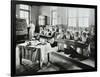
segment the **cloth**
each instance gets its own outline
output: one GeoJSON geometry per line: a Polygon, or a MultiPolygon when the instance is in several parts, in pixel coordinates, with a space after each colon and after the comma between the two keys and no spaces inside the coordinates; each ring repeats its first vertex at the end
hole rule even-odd
{"type": "Polygon", "coordinates": [[[31,47],[35,47],[40,49],[40,52],[38,52],[38,50],[34,52],[31,52],[32,50],[29,50],[26,48],[27,43],[23,43],[18,45],[18,46],[16,46],[16,66],[20,65],[20,57],[19,57],[20,51],[22,51],[22,58],[28,59],[26,58],[28,56],[29,59],[31,59],[32,56],[32,61],[36,61],[37,60],[37,58],[40,58],[41,63],[47,63],[48,62],[48,53],[50,53],[50,52],[56,52],[58,50],[56,42],[53,44],[53,47],[51,47],[50,43],[47,43],[43,45],[33,46],[33,43],[31,47]],[[22,46],[23,48],[21,48],[21,50],[20,49],[19,47],[22,46]],[[26,55],[24,56],[24,54],[26,55]],[[25,51],[25,53],[24,52],[25,51]],[[24,46],[24,47],[23,46],[24,46]],[[25,48],[25,49],[24,49],[25,48]],[[23,54],[24,53],[24,54],[23,54]],[[31,55],[31,56],[30,55],[31,55]]]}
{"type": "Polygon", "coordinates": [[[19,56],[20,52],[19,51],[19,47],[17,45],[16,50],[16,67],[19,67],[20,65],[20,60],[19,56]]]}
{"type": "Polygon", "coordinates": [[[78,37],[74,36],[74,40],[76,41],[80,41],[81,39],[78,37]]]}
{"type": "Polygon", "coordinates": [[[85,43],[87,40],[87,38],[82,36],[81,38],[83,43],[85,43]]]}
{"type": "Polygon", "coordinates": [[[64,35],[63,34],[59,34],[58,36],[57,34],[57,39],[63,39],[64,35]]]}
{"type": "Polygon", "coordinates": [[[47,63],[48,61],[48,53],[53,52],[55,52],[59,49],[56,47],[51,47],[50,43],[46,43],[45,45],[41,45],[39,48],[41,49],[41,60],[43,63],[47,63]]]}

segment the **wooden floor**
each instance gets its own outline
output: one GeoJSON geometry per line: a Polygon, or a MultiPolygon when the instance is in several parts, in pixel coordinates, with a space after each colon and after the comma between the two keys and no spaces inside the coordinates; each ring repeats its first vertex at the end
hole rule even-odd
{"type": "MultiPolygon", "coordinates": [[[[21,75],[25,74],[23,75],[27,74],[25,75],[29,74],[33,74],[37,72],[43,72],[56,71],[69,70],[82,70],[82,68],[78,67],[77,66],[73,64],[69,64],[63,61],[64,60],[60,60],[60,62],[55,63],[57,62],[53,63],[49,63],[48,65],[45,65],[41,68],[39,68],[39,64],[37,63],[32,63],[30,60],[22,59],[23,65],[18,66],[16,70],[16,73],[19,75],[23,74],[21,75]]],[[[83,60],[82,63],[84,63],[90,66],[94,67],[95,64],[93,63],[95,62],[88,59],[85,60],[83,60]]]]}

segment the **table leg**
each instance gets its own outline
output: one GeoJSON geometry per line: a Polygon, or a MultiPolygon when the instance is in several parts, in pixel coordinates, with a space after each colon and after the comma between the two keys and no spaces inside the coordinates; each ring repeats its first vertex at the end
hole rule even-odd
{"type": "Polygon", "coordinates": [[[48,55],[48,63],[50,60],[50,53],[46,54],[48,55]]]}
{"type": "Polygon", "coordinates": [[[84,55],[83,51],[83,47],[82,50],[82,55],[84,55]]]}
{"type": "Polygon", "coordinates": [[[19,58],[20,56],[20,65],[22,65],[22,47],[20,47],[19,58]]]}
{"type": "Polygon", "coordinates": [[[38,55],[39,59],[39,70],[41,67],[41,51],[42,50],[38,49],[39,53],[39,57],[38,55]]]}
{"type": "Polygon", "coordinates": [[[29,60],[31,60],[31,58],[32,50],[27,51],[29,52],[29,60]]]}

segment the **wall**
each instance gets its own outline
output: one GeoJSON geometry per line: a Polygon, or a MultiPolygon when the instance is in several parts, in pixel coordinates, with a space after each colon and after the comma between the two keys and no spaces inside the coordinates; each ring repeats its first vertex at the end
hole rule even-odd
{"type": "Polygon", "coordinates": [[[47,16],[47,24],[51,24],[51,19],[50,21],[51,15],[50,11],[51,9],[50,10],[51,6],[40,6],[39,15],[43,15],[47,16]]]}
{"type": "Polygon", "coordinates": [[[94,25],[95,23],[95,13],[94,9],[90,9],[90,13],[89,20],[89,25],[94,25]]]}
{"type": "Polygon", "coordinates": [[[50,17],[50,8],[52,7],[48,6],[40,6],[40,11],[39,9],[40,14],[39,12],[40,15],[45,15],[49,17],[50,17]]]}
{"type": "Polygon", "coordinates": [[[31,17],[30,15],[31,19],[36,26],[36,24],[38,19],[40,6],[32,6],[31,9],[31,17]]]}
{"type": "Polygon", "coordinates": [[[20,15],[19,17],[20,14],[19,13],[19,5],[16,5],[16,15],[19,19],[20,15]]]}
{"type": "MultiPolygon", "coordinates": [[[[94,15],[95,17],[94,13],[94,9],[85,9],[79,8],[81,9],[77,8],[71,8],[67,7],[69,8],[63,7],[58,7],[57,10],[57,24],[63,24],[66,29],[68,27],[68,23],[70,25],[76,25],[77,28],[80,24],[81,25],[83,25],[82,23],[86,23],[88,24],[84,24],[85,25],[83,26],[89,25],[90,28],[92,24],[93,26],[95,22],[94,19],[94,15]],[[75,19],[75,21],[70,21],[73,23],[70,24],[69,22],[70,18],[68,17],[74,17],[75,19]],[[78,17],[82,18],[83,17],[82,21],[81,19],[77,20],[77,16],[78,17]],[[79,23],[79,22],[76,21],[80,21],[80,23],[79,25],[79,23]],[[85,16],[85,20],[84,18],[85,16]]],[[[49,6],[41,6],[40,8],[40,12],[39,10],[40,14],[48,16],[50,19],[51,15],[50,12],[51,12],[50,8],[51,9],[53,8],[49,6]]]]}
{"type": "MultiPolygon", "coordinates": [[[[51,25],[51,6],[34,6],[34,4],[31,8],[31,13],[30,20],[32,20],[36,26],[37,19],[38,21],[38,16],[41,15],[49,16],[48,17],[47,21],[49,25],[50,23],[51,25]]],[[[69,20],[67,15],[67,8],[65,7],[58,7],[57,10],[57,18],[58,16],[57,23],[60,24],[64,24],[65,26],[66,27],[67,27],[68,21],[69,20]],[[63,13],[63,14],[62,15],[62,13],[63,13]]],[[[94,15],[95,17],[94,13],[94,9],[90,9],[89,12],[90,12],[89,17],[89,24],[91,28],[91,25],[94,25],[95,21],[94,20],[94,15]]],[[[73,9],[68,9],[68,11],[70,11],[69,15],[70,13],[70,17],[72,14],[72,16],[76,14],[75,13],[73,9]]],[[[16,16],[19,17],[19,7],[17,4],[16,9],[16,16]]],[[[82,15],[82,11],[84,15],[84,10],[79,9],[80,14],[82,15]]]]}
{"type": "MultiPolygon", "coordinates": [[[[39,12],[39,10],[40,6],[32,6],[30,12],[30,20],[32,20],[36,26],[36,22],[38,18],[39,12]]],[[[20,18],[19,9],[20,11],[19,6],[20,5],[16,5],[16,15],[19,19],[20,18]]]]}
{"type": "Polygon", "coordinates": [[[67,22],[67,15],[66,8],[64,7],[59,7],[57,8],[58,16],[58,23],[61,24],[65,24],[66,26],[67,22]]]}
{"type": "MultiPolygon", "coordinates": [[[[65,9],[67,8],[60,7],[58,8],[57,9],[58,14],[56,15],[60,18],[56,21],[58,21],[58,24],[67,24],[66,21],[66,14],[65,9]],[[62,13],[63,11],[63,15],[62,13]]],[[[40,11],[40,15],[45,15],[49,17],[50,19],[51,15],[51,12],[52,6],[41,6],[40,9],[39,13],[40,11]]],[[[50,21],[50,20],[51,19],[47,20],[50,21]]],[[[49,23],[50,23],[50,22],[49,21],[49,23]]]]}

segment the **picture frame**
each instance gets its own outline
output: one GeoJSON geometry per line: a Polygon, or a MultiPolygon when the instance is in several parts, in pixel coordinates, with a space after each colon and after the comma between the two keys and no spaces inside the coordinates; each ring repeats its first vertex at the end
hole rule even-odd
{"type": "MultiPolygon", "coordinates": [[[[97,71],[97,6],[95,5],[88,5],[82,4],[84,5],[80,4],[74,4],[60,3],[56,3],[44,2],[28,1],[18,1],[12,0],[11,3],[11,76],[27,76],[36,75],[55,74],[70,73],[86,72],[90,72],[97,71]],[[39,72],[31,73],[27,73],[26,71],[23,73],[16,73],[16,48],[17,44],[16,46],[16,41],[18,38],[16,35],[16,29],[17,31],[16,26],[16,20],[17,22],[16,17],[16,12],[17,8],[16,8],[17,6],[15,5],[18,5],[21,4],[33,6],[50,6],[59,7],[63,7],[67,8],[65,7],[78,8],[83,8],[90,9],[94,9],[94,13],[95,13],[94,17],[95,33],[95,37],[94,35],[95,39],[95,47],[94,45],[95,49],[95,51],[94,55],[95,53],[94,57],[95,55],[94,60],[94,67],[92,67],[88,65],[72,59],[68,58],[67,58],[64,56],[63,58],[66,60],[68,60],[75,63],[75,65],[82,68],[85,68],[81,70],[73,69],[75,70],[70,70],[54,71],[39,72]]],[[[56,20],[53,24],[53,20],[52,19],[49,23],[51,24],[47,24],[48,22],[47,20],[46,25],[51,25],[55,24],[56,20]]],[[[57,56],[61,57],[63,57],[58,54],[57,56]]],[[[45,10],[44,8],[43,12],[45,10]]],[[[45,37],[43,36],[42,36],[43,38],[45,37]]],[[[30,17],[29,19],[31,19],[30,17]]],[[[21,19],[20,21],[22,21],[21,19]]],[[[23,21],[24,23],[24,20],[23,21]]],[[[20,58],[20,55],[19,56],[20,58]]],[[[21,62],[21,59],[20,60],[21,62]]]]}

